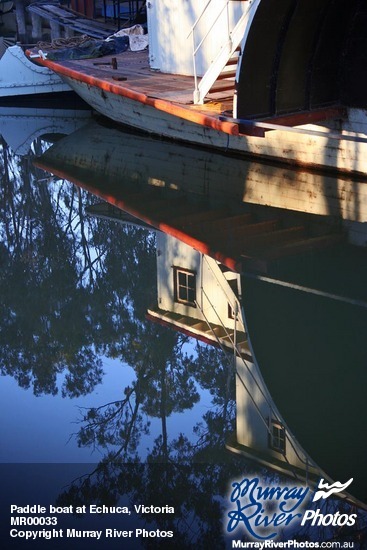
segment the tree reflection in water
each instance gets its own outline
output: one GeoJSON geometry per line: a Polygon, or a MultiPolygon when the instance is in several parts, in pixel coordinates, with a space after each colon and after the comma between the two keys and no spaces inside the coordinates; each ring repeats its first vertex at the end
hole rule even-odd
{"type": "Polygon", "coordinates": [[[94,321],[89,313],[91,288],[84,284],[85,275],[93,269],[88,254],[83,216],[78,217],[80,192],[65,185],[57,186],[45,180],[45,174],[33,167],[29,157],[12,157],[4,141],[2,146],[1,225],[1,304],[2,312],[0,337],[1,341],[1,373],[13,376],[21,387],[28,388],[32,385],[35,395],[45,393],[54,394],[58,392],[56,377],[59,373],[66,372],[61,392],[72,397],[88,394],[102,379],[101,362],[94,348],[94,321]]]}
{"type": "MultiPolygon", "coordinates": [[[[234,379],[223,358],[222,352],[192,341],[186,336],[146,321],[146,308],[156,300],[156,266],[155,233],[146,229],[122,226],[86,216],[85,207],[95,201],[93,197],[64,181],[54,181],[33,165],[29,157],[13,157],[3,140],[1,146],[0,228],[1,234],[0,256],[1,312],[0,323],[1,373],[15,378],[22,388],[33,388],[34,395],[55,394],[59,391],[58,380],[62,376],[61,392],[63,396],[76,397],[90,393],[103,379],[102,356],[118,359],[135,369],[135,380],[121,390],[121,399],[82,410],[78,431],[75,435],[79,446],[87,446],[102,452],[103,458],[94,471],[75,481],[59,498],[59,504],[87,502],[113,505],[126,495],[131,503],[150,503],[175,506],[175,514],[155,517],[158,528],[176,531],[175,544],[178,548],[202,547],[223,548],[225,544],[223,522],[230,479],[258,474],[260,469],[225,451],[225,439],[234,429],[235,412],[234,379]],[[212,404],[195,427],[194,435],[182,434],[170,439],[167,419],[173,414],[191,409],[205,389],[211,393],[212,404]],[[150,433],[150,418],[159,418],[160,426],[142,464],[139,454],[142,439],[150,433]]],[[[263,484],[278,479],[275,474],[262,470],[263,484]]],[[[43,145],[39,140],[33,147],[39,153],[43,145]]],[[[297,533],[297,539],[306,540],[309,534],[297,533]]],[[[148,515],[142,519],[150,525],[154,518],[148,515]]]]}

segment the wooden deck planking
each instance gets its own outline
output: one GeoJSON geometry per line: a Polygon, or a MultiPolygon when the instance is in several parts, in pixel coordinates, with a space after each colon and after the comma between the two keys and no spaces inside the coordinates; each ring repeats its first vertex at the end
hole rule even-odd
{"type": "Polygon", "coordinates": [[[137,52],[127,51],[119,54],[90,59],[67,60],[62,62],[63,66],[75,71],[112,83],[124,89],[129,89],[135,92],[141,93],[151,98],[161,99],[174,104],[183,105],[189,110],[218,117],[224,111],[232,108],[233,94],[224,93],[214,95],[213,99],[208,99],[204,105],[193,105],[194,78],[190,76],[166,74],[150,69],[147,50],[137,52]],[[117,64],[117,69],[112,69],[112,58],[116,58],[117,64]],[[119,82],[118,78],[125,79],[119,82]]]}

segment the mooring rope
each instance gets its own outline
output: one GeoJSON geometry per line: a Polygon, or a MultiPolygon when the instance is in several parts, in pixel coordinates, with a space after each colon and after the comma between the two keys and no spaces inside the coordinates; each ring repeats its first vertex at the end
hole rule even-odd
{"type": "Polygon", "coordinates": [[[62,37],[54,39],[50,42],[41,42],[43,41],[37,43],[37,48],[42,50],[45,49],[53,49],[70,48],[74,47],[79,46],[84,43],[90,41],[95,41],[95,39],[87,35],[80,36],[76,36],[67,38],[62,38],[62,37]]]}

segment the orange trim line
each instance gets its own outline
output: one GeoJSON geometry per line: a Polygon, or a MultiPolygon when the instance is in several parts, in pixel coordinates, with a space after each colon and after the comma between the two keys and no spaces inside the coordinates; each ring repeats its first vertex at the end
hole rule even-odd
{"type": "Polygon", "coordinates": [[[239,135],[239,128],[238,123],[222,121],[214,117],[206,115],[197,111],[193,111],[184,107],[163,99],[152,98],[142,93],[123,86],[111,83],[107,81],[59,64],[50,60],[40,58],[37,62],[57,73],[100,89],[113,94],[131,99],[177,117],[220,131],[230,135],[239,135]]]}
{"type": "Polygon", "coordinates": [[[63,179],[65,179],[88,191],[120,209],[145,222],[155,228],[160,230],[165,233],[170,235],[187,244],[200,252],[209,256],[217,260],[230,269],[236,272],[240,272],[242,264],[235,259],[228,256],[215,249],[213,249],[207,244],[166,223],[156,221],[145,215],[135,208],[128,205],[125,201],[86,184],[82,181],[72,176],[61,169],[50,166],[41,159],[36,159],[32,161],[34,165],[51,173],[63,179]]]}

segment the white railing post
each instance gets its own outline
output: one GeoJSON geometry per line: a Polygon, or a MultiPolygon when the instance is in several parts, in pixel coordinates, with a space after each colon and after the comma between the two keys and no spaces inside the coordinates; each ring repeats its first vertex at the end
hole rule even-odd
{"type": "Polygon", "coordinates": [[[188,36],[193,35],[193,66],[195,86],[193,98],[195,104],[203,104],[206,95],[215,81],[240,42],[243,36],[244,29],[248,19],[250,10],[254,4],[250,1],[247,9],[242,15],[232,28],[230,4],[230,0],[225,0],[220,6],[217,15],[215,16],[198,44],[195,44],[195,39],[194,34],[198,24],[211,3],[211,0],[208,0],[199,16],[194,23],[188,36]],[[227,26],[227,39],[215,56],[210,65],[206,70],[205,74],[199,79],[197,72],[197,54],[205,41],[219,20],[221,16],[228,19],[223,24],[227,26]]]}
{"type": "Polygon", "coordinates": [[[198,79],[196,67],[196,56],[197,52],[200,48],[203,42],[202,40],[199,45],[195,48],[195,29],[210,4],[212,0],[208,0],[202,11],[195,21],[193,25],[187,38],[192,34],[193,50],[193,60],[194,82],[195,87],[194,92],[194,102],[195,104],[200,102],[200,93],[198,85],[198,79]]]}
{"type": "MultiPolygon", "coordinates": [[[[204,7],[202,11],[197,18],[194,23],[187,38],[192,34],[193,46],[193,66],[195,87],[194,92],[194,104],[202,103],[202,99],[204,99],[200,97],[200,92],[198,84],[198,79],[196,67],[196,55],[217,21],[224,9],[224,7],[222,6],[211,26],[208,30],[205,35],[197,46],[195,46],[195,30],[198,24],[206,11],[212,0],[208,0],[204,7]]],[[[227,8],[227,19],[228,35],[230,40],[229,21],[229,0],[227,0],[225,7],[227,8]]]]}
{"type": "Polygon", "coordinates": [[[231,34],[230,25],[229,8],[229,0],[227,0],[226,6],[227,22],[227,29],[228,39],[229,43],[232,43],[231,34]]]}
{"type": "Polygon", "coordinates": [[[197,74],[196,65],[196,59],[195,42],[195,38],[194,31],[192,32],[193,52],[193,61],[194,81],[194,103],[196,104],[199,100],[198,78],[197,74]]]}

